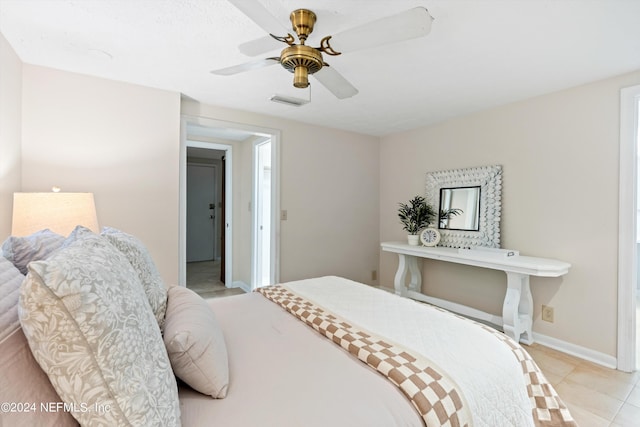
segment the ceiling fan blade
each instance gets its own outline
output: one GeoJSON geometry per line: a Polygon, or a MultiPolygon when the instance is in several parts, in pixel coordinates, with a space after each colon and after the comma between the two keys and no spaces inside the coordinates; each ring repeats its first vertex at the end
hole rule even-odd
{"type": "Polygon", "coordinates": [[[331,47],[336,51],[342,53],[379,46],[384,44],[397,42],[414,38],[426,36],[430,31],[433,18],[425,7],[415,7],[399,14],[387,17],[341,32],[332,36],[330,40],[331,47]]]}
{"type": "Polygon", "coordinates": [[[325,65],[320,70],[313,74],[316,79],[339,99],[344,99],[349,98],[357,94],[358,90],[339,73],[332,67],[325,65]]]}
{"type": "Polygon", "coordinates": [[[261,28],[268,33],[278,36],[282,36],[288,34],[288,32],[281,22],[276,18],[257,0],[227,0],[253,21],[261,28]]]}
{"type": "Polygon", "coordinates": [[[275,64],[280,62],[278,58],[267,58],[263,59],[257,60],[221,69],[211,71],[211,73],[218,75],[232,75],[252,70],[261,68],[275,64]]]}
{"type": "Polygon", "coordinates": [[[247,42],[240,44],[238,48],[239,48],[240,52],[248,56],[257,56],[271,51],[277,49],[282,48],[282,42],[279,41],[270,36],[266,36],[247,42]]]}

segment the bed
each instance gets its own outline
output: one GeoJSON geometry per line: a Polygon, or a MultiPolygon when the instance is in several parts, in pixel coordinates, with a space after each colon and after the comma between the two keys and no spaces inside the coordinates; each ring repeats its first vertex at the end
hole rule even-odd
{"type": "Polygon", "coordinates": [[[84,230],[56,243],[47,255],[20,261],[26,276],[0,257],[0,319],[6,332],[0,338],[0,399],[14,404],[0,412],[0,425],[82,425],[285,426],[576,426],[565,405],[523,348],[501,332],[430,305],[424,304],[336,276],[314,278],[265,287],[253,293],[204,301],[183,287],[170,287],[163,293],[145,249],[132,236],[112,230],[97,236],[84,230]],[[21,309],[19,325],[16,305],[21,309]],[[104,325],[119,325],[107,330],[104,325]]]}
{"type": "Polygon", "coordinates": [[[264,288],[253,294],[209,300],[209,304],[220,320],[228,347],[231,380],[227,398],[213,402],[186,387],[180,389],[184,425],[201,425],[202,419],[211,420],[213,425],[233,419],[233,426],[325,426],[329,425],[396,426],[466,425],[483,426],[574,425],[569,412],[528,355],[520,346],[501,333],[443,310],[339,277],[323,277],[264,288]]]}

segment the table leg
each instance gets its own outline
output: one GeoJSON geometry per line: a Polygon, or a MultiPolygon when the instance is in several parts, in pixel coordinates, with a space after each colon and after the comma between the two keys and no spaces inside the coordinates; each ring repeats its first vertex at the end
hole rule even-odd
{"type": "Polygon", "coordinates": [[[534,343],[532,333],[533,300],[530,290],[529,275],[519,273],[507,272],[507,290],[503,306],[503,326],[504,332],[515,340],[530,344],[534,343]]]}
{"type": "Polygon", "coordinates": [[[418,258],[414,256],[402,254],[398,254],[399,258],[398,270],[397,270],[394,281],[395,294],[403,296],[407,296],[407,291],[412,290],[417,292],[421,292],[421,274],[418,263],[418,258]],[[406,281],[408,273],[409,275],[409,282],[408,287],[406,281]]]}

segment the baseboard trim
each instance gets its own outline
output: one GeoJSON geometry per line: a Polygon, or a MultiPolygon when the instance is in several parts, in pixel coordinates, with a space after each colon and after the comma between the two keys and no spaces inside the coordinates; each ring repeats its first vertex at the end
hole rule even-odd
{"type": "Polygon", "coordinates": [[[617,369],[617,360],[615,357],[590,349],[538,333],[533,332],[533,337],[536,343],[585,360],[613,369],[617,369]]]}
{"type": "Polygon", "coordinates": [[[252,292],[251,291],[250,286],[242,281],[233,281],[229,287],[230,288],[240,288],[246,293],[252,292]]]}
{"type": "MultiPolygon", "coordinates": [[[[617,361],[616,357],[612,356],[587,348],[564,341],[538,333],[532,332],[534,342],[553,349],[576,357],[612,369],[617,369],[617,361]]],[[[394,289],[389,287],[381,286],[376,287],[389,292],[394,293],[394,289]]],[[[478,322],[478,319],[471,319],[478,322]]],[[[494,325],[488,325],[494,327],[494,325]]]]}

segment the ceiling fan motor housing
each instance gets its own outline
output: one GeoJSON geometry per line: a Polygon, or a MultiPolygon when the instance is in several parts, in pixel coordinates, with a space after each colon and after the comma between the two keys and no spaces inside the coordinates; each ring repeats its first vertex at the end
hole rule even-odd
{"type": "Polygon", "coordinates": [[[304,45],[294,45],[286,48],[281,52],[280,61],[281,65],[286,69],[294,73],[294,86],[298,88],[305,88],[309,85],[308,78],[308,74],[312,74],[320,70],[324,63],[321,52],[314,48],[304,45]]]}

